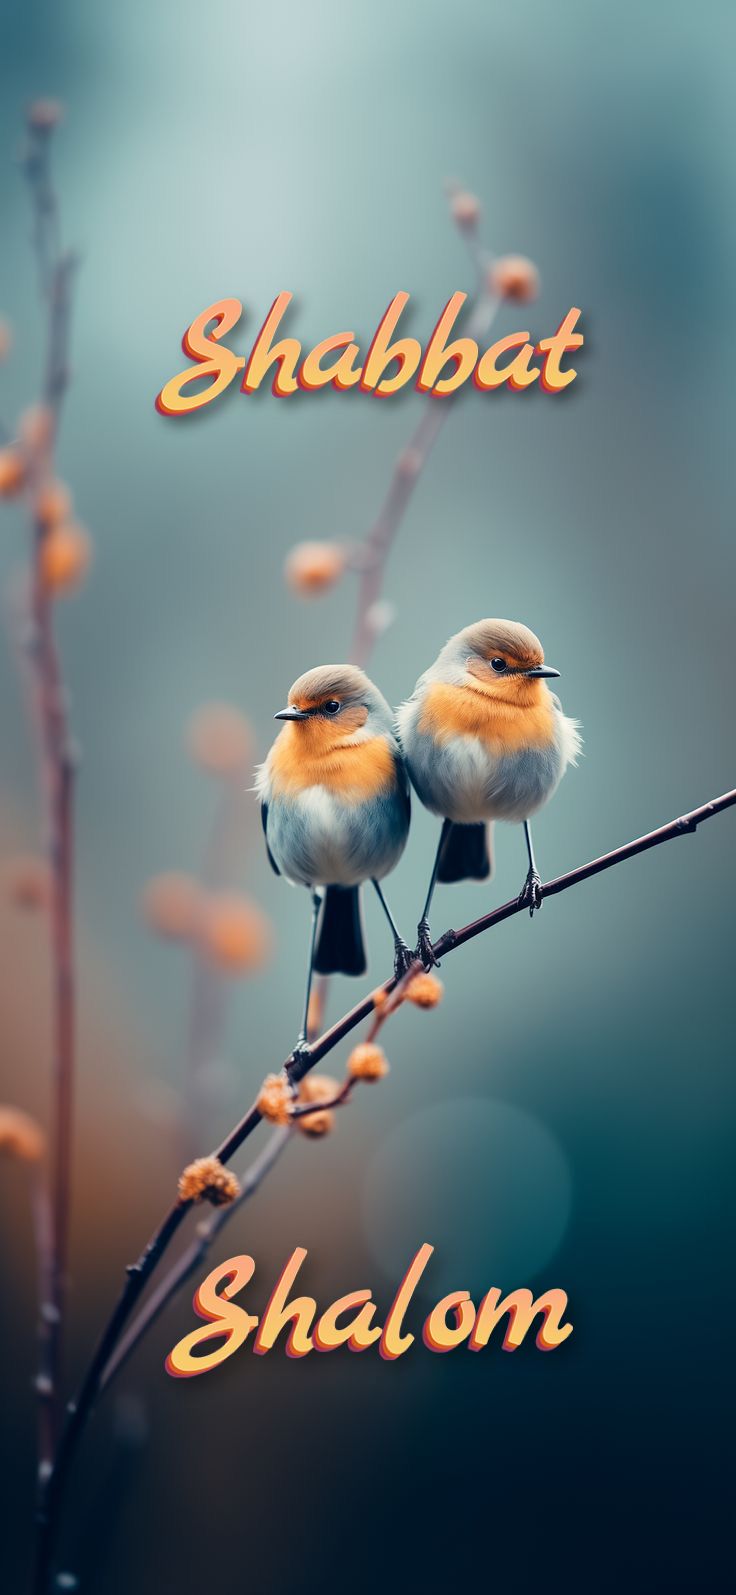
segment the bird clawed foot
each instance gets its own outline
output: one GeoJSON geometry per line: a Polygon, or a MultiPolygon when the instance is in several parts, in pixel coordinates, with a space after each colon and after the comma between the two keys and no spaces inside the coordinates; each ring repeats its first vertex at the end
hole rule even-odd
{"type": "Polygon", "coordinates": [[[310,1044],[304,1036],[300,1036],[297,1040],[288,1061],[288,1067],[299,1062],[310,1054],[310,1044]]]}
{"type": "Polygon", "coordinates": [[[407,972],[414,961],[414,955],[402,938],[396,942],[394,953],[394,976],[397,981],[401,979],[407,972]]]}
{"type": "Polygon", "coordinates": [[[543,900],[542,885],[541,878],[535,869],[529,869],[524,886],[518,898],[519,907],[528,907],[530,917],[533,917],[534,912],[541,908],[543,900]]]}
{"type": "Polygon", "coordinates": [[[441,967],[434,953],[430,927],[426,919],[422,919],[417,927],[418,935],[418,941],[415,956],[420,959],[425,970],[430,972],[433,967],[441,967]]]}

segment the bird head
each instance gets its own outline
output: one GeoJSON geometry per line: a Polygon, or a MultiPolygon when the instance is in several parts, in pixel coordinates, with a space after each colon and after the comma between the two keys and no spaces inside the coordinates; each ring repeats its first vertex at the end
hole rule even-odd
{"type": "Polygon", "coordinates": [[[290,689],[287,707],[277,712],[275,719],[287,722],[289,735],[299,742],[305,752],[312,756],[327,755],[337,752],[340,748],[364,741],[371,737],[392,732],[392,715],[386,700],[361,669],[351,665],[344,664],[315,667],[299,677],[290,689]]]}
{"type": "Polygon", "coordinates": [[[559,677],[559,671],[545,664],[542,645],[534,633],[523,624],[502,619],[486,619],[470,625],[450,639],[438,658],[436,669],[439,679],[497,700],[521,706],[535,702],[545,690],[544,679],[559,677]]]}

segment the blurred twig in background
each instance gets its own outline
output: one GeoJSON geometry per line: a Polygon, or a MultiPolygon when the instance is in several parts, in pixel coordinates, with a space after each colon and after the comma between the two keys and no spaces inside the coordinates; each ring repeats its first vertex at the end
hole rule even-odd
{"type": "Polygon", "coordinates": [[[253,899],[233,888],[245,847],[253,757],[252,732],[241,711],[227,704],[207,704],[194,715],[188,728],[187,745],[193,761],[216,782],[215,806],[198,878],[174,873],[154,877],[143,892],[142,911],[149,928],[160,937],[184,945],[190,952],[189,1014],[180,1120],[177,1130],[177,1162],[193,1157],[203,1141],[205,1113],[213,1109],[224,1082],[222,1052],[225,1040],[229,986],[233,980],[260,972],[271,953],[274,938],[268,917],[253,899]]]}
{"type": "Polygon", "coordinates": [[[48,871],[36,860],[17,862],[13,890],[18,906],[44,907],[49,915],[53,985],[53,1037],[50,1212],[46,1212],[46,1187],[39,1177],[35,1191],[36,1231],[40,1254],[40,1364],[36,1383],[39,1402],[39,1478],[41,1486],[51,1469],[59,1410],[63,1357],[63,1335],[67,1287],[75,1058],[75,983],[73,930],[73,790],[76,759],[70,733],[68,699],[55,635],[54,608],[56,598],[79,584],[89,561],[89,542],[83,530],[72,521],[70,491],[54,477],[54,459],[61,409],[69,378],[68,352],[72,287],[76,258],[62,247],[59,209],[51,173],[50,150],[61,109],[55,101],[36,101],[29,109],[21,164],[30,194],[34,248],[45,324],[45,367],[40,402],[21,417],[16,436],[0,453],[0,497],[24,497],[33,536],[29,578],[24,586],[24,626],[38,744],[48,871]]]}

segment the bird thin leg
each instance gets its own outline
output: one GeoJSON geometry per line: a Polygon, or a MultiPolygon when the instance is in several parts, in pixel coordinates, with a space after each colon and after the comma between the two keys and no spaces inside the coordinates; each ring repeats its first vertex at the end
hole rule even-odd
{"type": "Polygon", "coordinates": [[[312,912],[308,968],[302,1024],[294,1051],[293,1057],[297,1056],[307,1048],[309,1010],[313,973],[313,966],[316,942],[319,914],[325,894],[320,890],[313,890],[311,895],[312,899],[312,912]]]}
{"type": "Polygon", "coordinates": [[[528,906],[530,917],[542,906],[543,899],[541,878],[537,870],[529,822],[524,820],[523,824],[528,855],[529,867],[525,883],[518,900],[521,906],[528,906]]]}
{"type": "Polygon", "coordinates": [[[439,868],[445,844],[449,835],[452,821],[445,819],[442,826],[431,877],[422,915],[417,928],[418,935],[417,955],[421,960],[426,970],[430,970],[435,965],[439,966],[432,949],[432,941],[428,917],[436,885],[439,868]]]}
{"type": "Polygon", "coordinates": [[[373,878],[372,882],[391,929],[394,943],[394,972],[396,979],[400,979],[406,972],[413,960],[411,952],[400,934],[378,880],[373,878]]]}

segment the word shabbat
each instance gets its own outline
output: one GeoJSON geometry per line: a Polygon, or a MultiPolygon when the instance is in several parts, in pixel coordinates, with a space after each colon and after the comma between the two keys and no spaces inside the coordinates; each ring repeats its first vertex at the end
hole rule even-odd
{"type": "MultiPolygon", "coordinates": [[[[289,1327],[285,1350],[290,1357],[301,1358],[313,1351],[330,1352],[344,1346],[357,1353],[376,1345],[381,1357],[392,1362],[404,1354],[414,1342],[414,1334],[404,1330],[404,1321],[416,1289],[435,1248],[426,1243],[419,1248],[398,1288],[383,1326],[373,1324],[376,1309],[370,1289],[358,1289],[337,1299],[316,1318],[317,1304],[311,1296],[290,1297],[290,1292],[308,1251],[297,1246],[281,1272],[260,1320],[232,1300],[254,1276],[255,1262],[249,1255],[234,1256],[211,1271],[194,1296],[194,1311],[207,1322],[181,1339],[166,1358],[165,1368],[174,1377],[192,1377],[213,1370],[243,1346],[251,1333],[257,1330],[251,1349],[260,1356],[270,1351],[281,1333],[289,1327]]],[[[512,1352],[520,1346],[536,1317],[541,1319],[535,1342],[540,1351],[553,1351],[571,1335],[573,1325],[562,1323],[569,1299],[564,1291],[554,1288],[534,1300],[529,1289],[517,1289],[501,1300],[501,1290],[489,1289],[477,1310],[466,1290],[453,1291],[437,1302],[423,1324],[422,1337],[426,1348],[437,1353],[446,1353],[465,1343],[470,1351],[483,1350],[496,1326],[506,1317],[503,1350],[512,1352]]]]}
{"type": "Polygon", "coordinates": [[[382,317],[362,365],[356,363],[360,350],[353,331],[342,331],[323,340],[302,356],[302,344],[294,337],[276,337],[293,294],[283,291],[275,299],[246,361],[223,342],[239,322],[244,307],[237,298],[224,298],[207,307],[189,326],[182,341],[184,351],[196,364],[168,380],[155,401],[160,412],[173,417],[197,410],[219,397],[242,370],[241,392],[254,393],[271,370],[273,395],[286,398],[299,390],[313,391],[331,386],[342,391],[356,388],[384,397],[397,393],[416,377],[416,389],[443,398],[456,392],[472,376],[476,388],[486,393],[505,386],[521,392],[537,383],[554,395],[571,385],[577,374],[573,368],[562,369],[563,356],[583,346],[583,334],[575,331],[581,312],[572,307],[554,334],[534,344],[527,330],[516,332],[493,343],[481,356],[476,340],[467,336],[452,337],[455,322],[468,296],[456,291],[444,307],[425,350],[414,336],[394,337],[410,297],[405,291],[396,294],[382,317]],[[531,363],[536,354],[542,357],[539,366],[531,363]]]}

